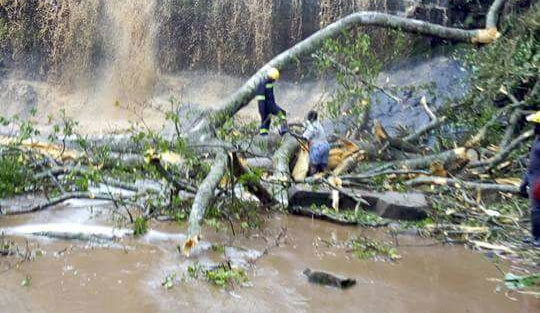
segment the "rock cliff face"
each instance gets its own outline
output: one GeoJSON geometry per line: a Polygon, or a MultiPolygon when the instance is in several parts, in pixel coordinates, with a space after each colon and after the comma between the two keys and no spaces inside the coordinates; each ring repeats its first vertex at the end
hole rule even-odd
{"type": "MultiPolygon", "coordinates": [[[[448,24],[461,19],[448,16],[455,1],[439,0],[130,0],[120,1],[98,0],[30,0],[26,1],[0,1],[0,61],[40,76],[62,77],[65,82],[101,75],[105,72],[138,68],[146,72],[156,69],[163,72],[173,72],[185,69],[206,69],[236,74],[248,74],[273,56],[341,17],[355,11],[374,10],[422,19],[442,24],[448,24]],[[133,60],[128,64],[121,64],[123,59],[133,60]]],[[[376,30],[367,30],[376,35],[376,30]]]]}

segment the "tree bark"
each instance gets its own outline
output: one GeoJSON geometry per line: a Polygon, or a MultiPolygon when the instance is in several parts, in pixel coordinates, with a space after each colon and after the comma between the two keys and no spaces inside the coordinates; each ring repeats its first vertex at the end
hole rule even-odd
{"type": "Polygon", "coordinates": [[[75,192],[73,193],[67,193],[60,196],[56,198],[51,199],[48,201],[27,209],[15,211],[9,211],[4,214],[7,215],[18,215],[32,213],[44,210],[48,208],[66,201],[72,199],[82,199],[99,200],[114,201],[115,199],[108,195],[100,194],[94,194],[87,192],[75,192]]]}
{"type": "MultiPolygon", "coordinates": [[[[214,112],[210,121],[201,121],[194,131],[216,128],[224,124],[226,120],[233,116],[248,104],[255,95],[257,86],[266,79],[266,72],[272,67],[281,68],[302,56],[312,53],[322,45],[325,40],[337,36],[343,31],[356,26],[372,26],[390,28],[423,35],[427,35],[449,40],[476,43],[489,43],[497,39],[499,35],[495,28],[489,32],[485,29],[467,30],[442,26],[435,24],[414,19],[406,18],[378,12],[357,12],[343,18],[318,31],[299,43],[275,57],[258,71],[240,88],[236,92],[226,99],[221,108],[214,112]]],[[[492,11],[498,13],[499,6],[492,11]]]]}
{"type": "Polygon", "coordinates": [[[206,210],[214,196],[214,192],[224,175],[225,175],[228,163],[228,156],[224,151],[217,154],[212,166],[211,170],[199,187],[190,212],[188,234],[188,238],[198,237],[200,234],[200,225],[204,217],[206,210]]]}
{"type": "Polygon", "coordinates": [[[416,186],[425,184],[436,185],[448,186],[456,188],[460,188],[476,190],[485,191],[505,192],[508,193],[519,194],[519,189],[517,186],[507,185],[488,183],[483,183],[464,181],[457,179],[453,179],[442,177],[434,177],[428,176],[426,177],[419,177],[415,179],[407,181],[405,184],[408,186],[416,186]]]}
{"type": "Polygon", "coordinates": [[[289,206],[288,201],[288,186],[291,181],[290,163],[293,155],[299,146],[298,140],[288,133],[284,136],[282,144],[273,156],[274,172],[273,180],[280,182],[284,185],[274,185],[274,198],[280,203],[283,208],[287,208],[289,206]]]}
{"type": "Polygon", "coordinates": [[[491,6],[487,14],[486,19],[486,28],[488,29],[493,28],[497,28],[497,25],[499,17],[500,12],[504,4],[505,0],[495,0],[491,6]]]}

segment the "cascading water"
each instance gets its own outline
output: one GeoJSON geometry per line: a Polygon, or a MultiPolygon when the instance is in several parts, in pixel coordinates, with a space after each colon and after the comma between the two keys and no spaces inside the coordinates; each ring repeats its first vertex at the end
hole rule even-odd
{"type": "MultiPolygon", "coordinates": [[[[0,56],[15,75],[1,81],[0,104],[4,108],[0,113],[28,113],[30,108],[36,108],[43,116],[63,109],[74,118],[95,123],[102,119],[113,120],[131,118],[112,104],[119,103],[126,107],[154,101],[157,97],[168,99],[172,94],[184,101],[212,107],[227,93],[238,87],[246,76],[277,54],[342,16],[357,10],[375,10],[392,12],[398,14],[409,14],[420,1],[414,0],[318,0],[314,1],[296,0],[291,1],[273,0],[95,0],[78,1],[69,0],[50,0],[46,1],[4,1],[0,3],[0,41],[4,43],[0,49],[0,56]],[[26,81],[29,76],[39,80],[26,81]],[[2,25],[12,25],[7,31],[2,25]],[[5,32],[11,36],[1,37],[5,32]]],[[[305,92],[294,88],[280,93],[289,95],[285,100],[296,105],[299,99],[306,98],[305,92]]]]}

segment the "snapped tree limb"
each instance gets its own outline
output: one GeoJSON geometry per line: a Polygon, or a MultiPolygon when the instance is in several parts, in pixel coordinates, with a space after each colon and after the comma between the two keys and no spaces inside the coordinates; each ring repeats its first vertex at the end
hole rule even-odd
{"type": "Polygon", "coordinates": [[[228,155],[224,151],[218,153],[212,165],[212,167],[209,173],[199,187],[192,206],[189,219],[188,238],[184,244],[183,252],[188,255],[192,246],[196,244],[201,231],[201,223],[204,217],[207,208],[209,207],[214,196],[215,191],[224,175],[225,175],[228,163],[228,155]]]}
{"type": "MultiPolygon", "coordinates": [[[[345,30],[357,26],[372,26],[390,28],[423,35],[427,35],[449,40],[476,43],[490,43],[496,40],[500,35],[496,28],[468,30],[443,26],[414,19],[406,18],[378,12],[358,12],[347,16],[327,26],[275,57],[258,71],[240,88],[236,92],[226,99],[221,108],[214,112],[210,121],[202,121],[193,131],[199,131],[217,128],[243,108],[254,98],[257,86],[266,79],[266,73],[271,67],[281,68],[302,56],[310,54],[320,47],[326,39],[335,37],[345,30]]],[[[500,5],[492,9],[495,15],[500,9],[500,5]]]]}

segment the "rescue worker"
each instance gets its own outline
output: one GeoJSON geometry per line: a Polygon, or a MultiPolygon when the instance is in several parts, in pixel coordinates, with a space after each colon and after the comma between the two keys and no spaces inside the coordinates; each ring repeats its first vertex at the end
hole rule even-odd
{"type": "Polygon", "coordinates": [[[329,156],[330,146],[327,140],[325,131],[318,119],[318,112],[311,110],[313,111],[308,112],[307,119],[305,124],[306,128],[302,136],[309,144],[310,172],[310,176],[320,172],[323,172],[327,169],[329,156]]]}
{"type": "Polygon", "coordinates": [[[523,181],[520,187],[520,192],[523,197],[529,197],[531,202],[532,245],[540,248],[540,111],[527,117],[527,121],[534,123],[535,128],[534,131],[536,136],[530,152],[530,162],[528,170],[524,176],[523,181]]]}
{"type": "Polygon", "coordinates": [[[267,77],[257,88],[256,95],[256,99],[258,102],[259,111],[261,119],[260,134],[262,136],[268,135],[271,123],[271,115],[275,115],[281,124],[279,132],[283,136],[288,130],[286,119],[286,112],[276,104],[273,90],[275,82],[279,80],[280,76],[279,70],[275,68],[270,68],[267,73],[267,77]]]}

